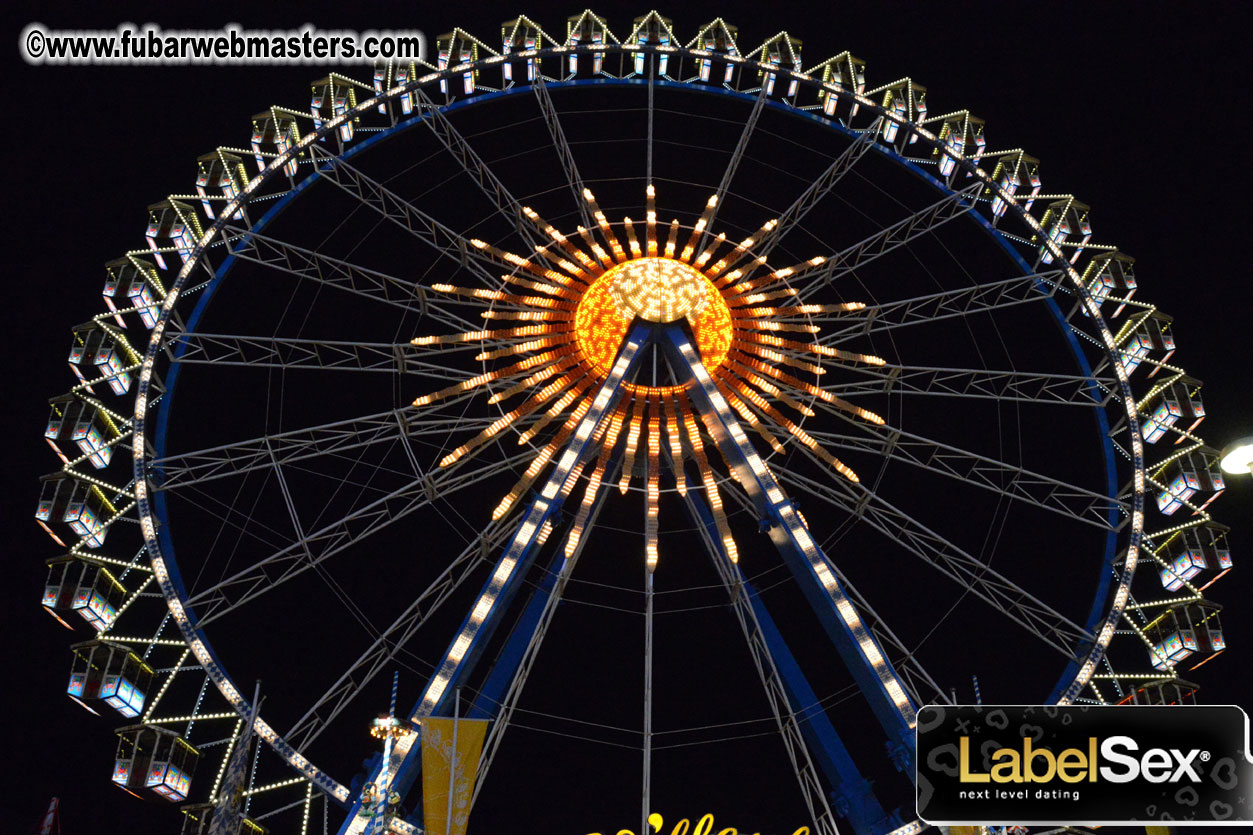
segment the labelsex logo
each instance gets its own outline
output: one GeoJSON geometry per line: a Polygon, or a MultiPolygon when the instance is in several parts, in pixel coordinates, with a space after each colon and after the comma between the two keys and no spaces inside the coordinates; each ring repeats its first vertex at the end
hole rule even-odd
{"type": "Polygon", "coordinates": [[[1065,783],[1098,782],[1098,778],[1114,783],[1129,783],[1141,778],[1151,783],[1176,783],[1186,779],[1194,783],[1202,782],[1194,763],[1208,761],[1209,753],[1201,749],[1149,748],[1140,753],[1140,745],[1130,736],[1116,735],[1099,742],[1096,736],[1089,737],[1086,751],[1075,747],[1067,748],[1056,754],[1045,748],[1034,748],[1030,738],[1023,738],[1021,752],[1004,746],[993,753],[991,759],[994,764],[988,773],[973,771],[970,764],[969,736],[960,737],[960,782],[965,783],[1046,783],[1058,778],[1065,783]]]}

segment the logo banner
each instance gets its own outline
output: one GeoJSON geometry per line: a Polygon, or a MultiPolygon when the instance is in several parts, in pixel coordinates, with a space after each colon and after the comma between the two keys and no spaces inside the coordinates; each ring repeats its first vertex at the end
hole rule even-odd
{"type": "Polygon", "coordinates": [[[917,730],[918,762],[917,809],[920,819],[936,825],[985,824],[1027,824],[1127,825],[1168,822],[1172,825],[1247,825],[1253,821],[1253,762],[1248,755],[1248,719],[1237,706],[981,706],[926,706],[919,711],[917,730]]]}
{"type": "Polygon", "coordinates": [[[464,835],[488,720],[479,720],[427,717],[421,720],[422,777],[425,835],[464,835]],[[453,801],[449,803],[450,787],[453,801]]]}

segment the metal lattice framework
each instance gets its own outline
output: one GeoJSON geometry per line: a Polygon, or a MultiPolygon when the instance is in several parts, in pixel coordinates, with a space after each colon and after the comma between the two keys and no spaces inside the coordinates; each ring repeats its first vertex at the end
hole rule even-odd
{"type": "MultiPolygon", "coordinates": [[[[1065,670],[1048,699],[1060,703],[1176,702],[1193,696],[1179,669],[1223,650],[1218,611],[1202,592],[1231,565],[1223,533],[1205,507],[1223,488],[1214,453],[1193,431],[1204,414],[1197,381],[1171,362],[1170,318],[1137,297],[1133,259],[1092,239],[1088,207],[1070,195],[1044,193],[1033,156],[988,145],[983,121],[962,110],[932,115],[926,90],[908,78],[871,89],[863,63],[847,52],[803,70],[799,42],[784,32],[743,53],[734,27],[715,19],[684,46],[657,12],[638,18],[622,41],[592,11],[570,18],[560,39],[523,17],[503,25],[501,52],[459,29],[437,39],[437,62],[378,66],[372,84],[333,74],[315,82],[309,111],[275,107],[253,117],[251,145],[200,156],[196,190],[150,206],[146,246],[107,264],[106,312],[75,329],[70,363],[79,381],[53,404],[47,436],[62,465],[44,483],[37,518],[67,554],[50,560],[44,606],[68,626],[87,620],[91,641],[77,645],[70,694],[90,709],[93,698],[139,723],[119,730],[120,752],[192,750],[201,761],[194,782],[167,777],[153,791],[188,805],[188,831],[204,831],[252,703],[208,638],[213,629],[315,577],[328,584],[371,639],[283,733],[260,712],[243,804],[248,823],[306,831],[347,811],[341,832],[381,829],[336,763],[314,762],[313,750],[384,671],[412,661],[414,637],[439,627],[442,604],[468,606],[440,658],[426,662],[423,695],[407,716],[418,733],[399,736],[369,777],[417,798],[421,720],[451,713],[450,698],[474,678],[478,714],[493,720],[479,774],[492,762],[612,482],[644,502],[646,705],[651,706],[653,590],[662,502],[675,502],[705,547],[748,648],[815,832],[833,833],[841,816],[858,832],[918,831],[870,788],[758,590],[738,559],[736,520],[749,519],[769,537],[886,737],[894,764],[911,773],[913,712],[961,684],[931,675],[833,551],[849,524],[963,590],[1065,670]],[[1099,537],[1103,569],[1085,621],[991,564],[967,539],[880,486],[887,465],[1099,537]],[[342,416],[171,450],[169,400],[199,369],[381,380],[401,395],[342,416]],[[499,482],[518,480],[493,512],[481,507],[469,535],[378,629],[328,568],[370,538],[499,482]],[[981,404],[1095,417],[1103,488],[906,425],[899,403],[981,404]],[[414,330],[392,341],[206,329],[207,302],[241,266],[400,316],[414,330]],[[737,109],[734,143],[701,211],[667,204],[653,155],[660,98],[694,92],[737,109]],[[1042,370],[964,366],[909,355],[884,361],[874,351],[934,326],[971,328],[1025,312],[1057,325],[1063,362],[1042,370]],[[592,192],[606,183],[569,121],[586,90],[619,90],[643,99],[635,217],[611,218],[592,192]],[[931,291],[857,302],[864,276],[956,228],[972,228],[1017,268],[931,291]],[[739,242],[731,211],[770,119],[829,134],[833,151],[739,242]],[[516,197],[510,177],[458,124],[463,106],[529,100],[562,179],[546,192],[516,197]],[[426,274],[285,238],[277,214],[328,193],[432,259],[426,274]],[[369,173],[367,148],[410,130],[423,134],[489,217],[467,229],[433,202],[369,173]],[[894,166],[927,187],[931,197],[855,240],[829,243],[808,225],[870,166],[894,166]],[[254,528],[258,546],[203,583],[173,558],[181,532],[167,496],[199,501],[227,527],[254,528]],[[360,496],[311,515],[298,487],[314,465],[343,461],[360,496]],[[212,490],[260,477],[287,517],[282,530],[216,498],[212,490]],[[811,526],[789,494],[843,521],[834,532],[811,526]],[[863,478],[843,458],[881,468],[863,478]],[[886,418],[861,404],[896,403],[886,418]],[[493,636],[508,613],[522,625],[493,636]]],[[[649,706],[642,735],[646,814],[653,733],[649,706]]],[[[418,814],[386,820],[392,832],[421,832],[418,814]]],[[[186,777],[196,760],[168,753],[169,767],[186,777]]],[[[149,789],[117,770],[122,787],[149,789]]]]}

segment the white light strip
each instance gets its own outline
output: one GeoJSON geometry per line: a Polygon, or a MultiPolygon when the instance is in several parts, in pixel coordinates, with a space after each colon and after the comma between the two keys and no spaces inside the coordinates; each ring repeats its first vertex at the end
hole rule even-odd
{"type": "MultiPolygon", "coordinates": [[[[501,593],[512,577],[519,561],[541,531],[551,508],[551,503],[581,457],[581,452],[595,431],[639,350],[639,342],[630,338],[624,345],[615,364],[576,431],[574,437],[550,475],[540,497],[532,505],[505,553],[500,559],[487,588],[481,593],[460,633],[449,648],[444,659],[409,720],[418,724],[422,718],[432,715],[454,677],[501,593]]],[[[420,734],[408,734],[396,741],[390,757],[371,776],[376,783],[381,773],[398,774],[420,734]]],[[[364,828],[364,823],[359,829],[355,819],[348,829],[348,833],[360,833],[364,828]]]]}
{"type": "Polygon", "coordinates": [[[908,727],[913,728],[917,722],[916,711],[899,679],[845,593],[826,557],[817,546],[803,521],[779,486],[768,466],[757,455],[732,412],[688,341],[680,336],[676,344],[684,360],[692,371],[710,404],[752,471],[761,489],[782,521],[783,527],[805,558],[831,600],[846,629],[855,641],[865,662],[876,674],[886,694],[895,706],[908,727]]]}

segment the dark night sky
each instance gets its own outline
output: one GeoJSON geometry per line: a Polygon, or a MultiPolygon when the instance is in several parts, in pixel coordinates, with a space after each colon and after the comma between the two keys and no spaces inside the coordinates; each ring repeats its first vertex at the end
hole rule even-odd
{"type": "MultiPolygon", "coordinates": [[[[869,81],[880,84],[908,73],[946,103],[969,107],[996,131],[1043,160],[1046,190],[1065,189],[1093,205],[1097,238],[1136,256],[1142,295],[1176,318],[1177,360],[1203,382],[1208,419],[1200,431],[1214,447],[1253,431],[1249,342],[1246,199],[1252,185],[1244,160],[1253,121],[1247,101],[1249,6],[1241,3],[1139,4],[824,4],[821,11],[778,3],[753,7],[699,2],[661,8],[684,36],[715,14],[741,26],[741,46],[751,47],[783,28],[799,33],[806,43],[806,66],[845,48],[867,61],[869,81]]],[[[8,112],[4,216],[8,280],[15,285],[4,304],[10,358],[3,401],[10,438],[6,454],[3,528],[12,575],[5,587],[4,656],[7,800],[0,805],[0,831],[26,832],[52,795],[63,797],[63,832],[160,832],[135,801],[107,784],[112,740],[105,727],[61,696],[68,657],[65,634],[38,606],[44,559],[55,553],[32,519],[39,477],[54,463],[39,436],[47,416],[46,399],[69,388],[64,356],[70,327],[99,312],[103,262],[142,244],[143,207],[174,191],[190,191],[192,159],[219,143],[242,144],[241,127],[249,115],[274,102],[302,101],[317,67],[93,68],[29,67],[11,52],[3,84],[8,112]]],[[[553,4],[377,4],[366,13],[345,4],[292,11],[214,4],[189,15],[169,6],[130,5],[123,11],[45,3],[7,6],[10,50],[22,25],[35,20],[55,29],[110,28],[123,20],[175,28],[241,24],[246,28],[288,27],[311,21],[322,27],[420,29],[431,38],[457,24],[493,43],[497,23],[522,11],[556,32],[578,8],[553,4]]],[[[1240,602],[1248,600],[1253,484],[1235,479],[1214,514],[1235,529],[1230,539],[1237,570],[1216,588],[1233,650],[1204,670],[1204,702],[1246,704],[1251,630],[1240,602]]],[[[621,33],[644,7],[615,4],[596,7],[621,33]]],[[[611,824],[595,817],[583,832],[611,824]]]]}

